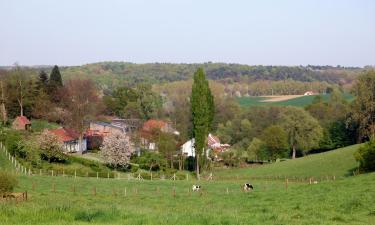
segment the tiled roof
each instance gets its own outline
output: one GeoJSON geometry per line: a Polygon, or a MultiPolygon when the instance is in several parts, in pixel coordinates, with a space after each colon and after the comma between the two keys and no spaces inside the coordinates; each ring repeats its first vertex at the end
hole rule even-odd
{"type": "Polygon", "coordinates": [[[157,120],[151,119],[147,121],[143,124],[142,130],[145,131],[151,131],[155,129],[160,129],[164,128],[167,124],[167,123],[161,120],[157,120]]]}
{"type": "Polygon", "coordinates": [[[79,138],[79,134],[73,130],[72,129],[64,128],[60,128],[51,130],[48,131],[54,134],[58,137],[60,141],[65,142],[71,141],[75,140],[79,138]]]}
{"type": "Polygon", "coordinates": [[[21,123],[25,125],[31,124],[31,122],[24,116],[19,116],[14,120],[17,120],[21,123]]]}

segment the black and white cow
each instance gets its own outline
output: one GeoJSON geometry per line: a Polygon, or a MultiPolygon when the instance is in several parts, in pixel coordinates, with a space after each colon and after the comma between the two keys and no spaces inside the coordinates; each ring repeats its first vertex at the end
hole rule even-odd
{"type": "Polygon", "coordinates": [[[201,186],[199,185],[193,185],[192,187],[192,191],[195,192],[196,191],[200,191],[201,190],[201,186]]]}
{"type": "Polygon", "coordinates": [[[243,190],[245,191],[249,191],[253,190],[253,188],[252,184],[248,183],[245,183],[243,186],[243,190]]]}

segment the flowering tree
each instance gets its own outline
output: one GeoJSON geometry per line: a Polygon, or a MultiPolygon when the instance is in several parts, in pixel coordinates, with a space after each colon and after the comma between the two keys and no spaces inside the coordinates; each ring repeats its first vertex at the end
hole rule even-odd
{"type": "Polygon", "coordinates": [[[134,149],[130,142],[129,137],[125,134],[121,132],[112,132],[112,133],[105,137],[101,148],[101,153],[105,160],[111,165],[116,166],[114,167],[121,166],[125,166],[129,163],[131,155],[134,153],[134,149]]]}
{"type": "Polygon", "coordinates": [[[66,160],[66,156],[64,154],[62,150],[62,145],[57,136],[46,130],[42,132],[42,134],[38,137],[37,142],[37,144],[41,152],[41,154],[42,158],[49,161],[50,162],[56,161],[57,162],[66,160]]]}

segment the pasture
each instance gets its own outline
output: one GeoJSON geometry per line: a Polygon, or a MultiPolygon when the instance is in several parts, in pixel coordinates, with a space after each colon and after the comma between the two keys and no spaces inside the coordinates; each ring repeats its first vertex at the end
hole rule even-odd
{"type": "Polygon", "coordinates": [[[217,171],[213,181],[184,180],[180,181],[164,180],[151,181],[147,180],[142,181],[121,179],[56,177],[44,176],[19,176],[19,183],[16,192],[28,191],[29,201],[21,202],[0,202],[0,224],[138,224],[371,224],[375,219],[375,173],[355,176],[341,177],[335,180],[323,180],[311,185],[304,181],[295,182],[292,178],[287,185],[284,179],[277,180],[269,179],[252,179],[254,175],[278,174],[282,171],[287,175],[315,176],[332,172],[346,176],[346,171],[355,165],[350,157],[346,162],[344,158],[350,156],[357,146],[351,147],[294,160],[272,164],[262,167],[233,170],[217,171]],[[240,186],[247,181],[254,185],[254,191],[246,193],[242,191],[240,186]],[[202,184],[203,192],[191,192],[192,184],[202,184]],[[317,164],[321,157],[328,158],[325,162],[317,164]],[[337,164],[328,166],[336,158],[337,164]],[[338,164],[343,164],[343,167],[336,168],[338,164]],[[239,178],[234,178],[236,174],[240,174],[239,178]],[[311,170],[317,172],[308,174],[311,170]]]}
{"type": "Polygon", "coordinates": [[[262,166],[256,166],[253,168],[217,169],[214,174],[219,179],[230,179],[235,176],[246,177],[265,177],[269,176],[290,177],[306,178],[313,177],[318,179],[326,178],[328,175],[331,179],[334,175],[337,178],[341,178],[353,175],[353,172],[358,165],[354,157],[354,153],[360,145],[354,145],[322,153],[310,155],[292,160],[284,161],[262,166]]]}
{"type": "MultiPolygon", "coordinates": [[[[259,96],[241,97],[237,98],[237,100],[241,106],[245,107],[258,106],[288,106],[305,107],[313,102],[313,101],[316,96],[317,95],[303,96],[296,95],[290,96],[286,95],[285,97],[279,96],[274,97],[270,96],[259,96]]],[[[353,100],[353,96],[352,95],[348,93],[344,93],[344,97],[347,101],[351,101],[353,100]]],[[[324,101],[328,101],[329,99],[329,94],[321,94],[320,96],[322,97],[324,101]]]]}

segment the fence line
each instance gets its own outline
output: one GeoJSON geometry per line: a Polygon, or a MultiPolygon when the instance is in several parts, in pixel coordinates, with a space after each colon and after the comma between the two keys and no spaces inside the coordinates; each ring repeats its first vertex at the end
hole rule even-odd
{"type": "MultiPolygon", "coordinates": [[[[24,166],[13,156],[9,153],[1,141],[0,143],[0,148],[1,152],[4,152],[6,158],[10,162],[17,173],[32,176],[30,175],[49,176],[59,176],[71,178],[84,177],[96,178],[97,179],[102,178],[124,180],[136,180],[140,181],[149,180],[174,180],[172,181],[180,180],[184,180],[189,181],[189,174],[178,174],[174,173],[173,175],[168,177],[164,174],[155,174],[151,172],[133,173],[126,173],[126,177],[124,174],[117,172],[105,172],[107,173],[94,172],[88,173],[90,172],[83,173],[76,170],[46,170],[40,169],[28,168],[24,166]]],[[[238,174],[230,176],[214,177],[212,172],[206,177],[202,177],[202,180],[212,181],[215,180],[245,180],[249,181],[255,180],[278,181],[284,181],[287,179],[289,184],[290,182],[297,183],[301,183],[316,184],[317,182],[328,181],[335,181],[338,177],[335,175],[329,175],[317,177],[317,176],[300,177],[296,176],[284,176],[280,175],[276,176],[253,176],[249,175],[245,176],[239,176],[238,174]]]]}

